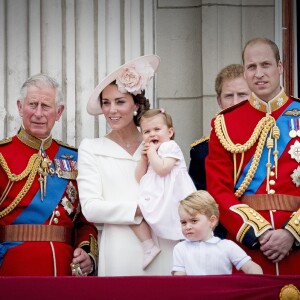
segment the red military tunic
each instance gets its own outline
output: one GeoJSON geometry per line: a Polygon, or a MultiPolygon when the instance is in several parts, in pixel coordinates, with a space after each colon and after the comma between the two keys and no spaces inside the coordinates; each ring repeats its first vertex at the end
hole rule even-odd
{"type": "Polygon", "coordinates": [[[224,225],[228,232],[227,238],[238,241],[246,252],[263,268],[264,274],[300,274],[298,263],[300,259],[299,245],[300,239],[300,230],[299,226],[300,214],[299,206],[300,200],[300,169],[299,165],[300,157],[300,131],[296,134],[300,126],[300,102],[287,97],[283,90],[267,104],[253,95],[249,101],[245,101],[232,108],[224,111],[212,121],[212,131],[210,136],[209,153],[206,161],[207,183],[207,189],[216,200],[220,209],[220,222],[224,225]],[[258,237],[268,230],[285,228],[295,237],[295,246],[293,251],[279,263],[273,263],[265,257],[259,249],[258,237]],[[252,197],[252,202],[245,201],[252,197]],[[239,173],[240,163],[242,168],[239,173]],[[266,143],[270,143],[268,149],[266,143]]]}
{"type": "Polygon", "coordinates": [[[70,265],[72,261],[74,248],[80,247],[90,254],[96,264],[96,244],[97,230],[91,223],[87,222],[80,211],[79,200],[76,180],[77,170],[77,150],[67,146],[49,137],[43,144],[43,154],[49,164],[42,164],[43,158],[38,154],[41,144],[41,140],[34,138],[21,129],[17,135],[10,139],[2,141],[0,145],[0,269],[0,275],[29,276],[51,276],[72,275],[70,265]],[[33,224],[36,226],[28,229],[22,224],[33,224]],[[39,175],[39,171],[48,171],[48,177],[43,174],[39,175]],[[13,233],[9,232],[7,228],[13,228],[13,233]],[[18,179],[14,180],[13,174],[17,175],[18,179]],[[38,178],[46,179],[46,184],[38,178]],[[34,172],[34,168],[43,167],[34,172]],[[18,225],[13,227],[8,225],[18,225]],[[20,230],[15,229],[20,226],[20,230]],[[61,229],[58,234],[57,229],[61,229]]]}

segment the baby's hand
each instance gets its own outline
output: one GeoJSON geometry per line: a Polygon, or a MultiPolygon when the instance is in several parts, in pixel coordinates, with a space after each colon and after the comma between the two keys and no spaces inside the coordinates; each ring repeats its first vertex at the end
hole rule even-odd
{"type": "Polygon", "coordinates": [[[157,151],[158,147],[159,149],[159,144],[157,143],[153,143],[152,140],[149,144],[149,149],[157,151]]]}
{"type": "Polygon", "coordinates": [[[149,149],[149,145],[150,147],[149,143],[145,143],[143,149],[142,148],[142,153],[140,153],[144,156],[147,156],[147,152],[149,149]]]}

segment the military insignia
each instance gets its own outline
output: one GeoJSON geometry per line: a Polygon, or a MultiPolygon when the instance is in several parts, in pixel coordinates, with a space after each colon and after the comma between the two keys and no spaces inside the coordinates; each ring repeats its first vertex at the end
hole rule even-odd
{"type": "Polygon", "coordinates": [[[61,201],[62,204],[64,208],[68,213],[69,215],[74,211],[74,207],[71,202],[66,198],[68,197],[64,197],[61,201]]]}
{"type": "Polygon", "coordinates": [[[59,178],[61,178],[75,180],[77,176],[78,172],[77,166],[77,162],[73,160],[65,159],[54,159],[55,168],[55,172],[59,178]]]}
{"type": "Polygon", "coordinates": [[[243,224],[239,231],[238,235],[239,237],[239,241],[242,241],[242,237],[246,234],[245,233],[249,228],[249,226],[253,228],[255,233],[255,236],[259,236],[266,231],[272,228],[271,224],[265,219],[256,211],[247,205],[243,204],[239,204],[230,207],[230,210],[240,215],[240,216],[243,220],[243,224]],[[245,232],[242,235],[241,232],[245,232]]]}
{"type": "Polygon", "coordinates": [[[74,185],[73,185],[71,181],[70,181],[67,187],[66,192],[68,196],[72,203],[74,203],[74,202],[77,198],[77,194],[78,194],[76,189],[74,185]]]}
{"type": "Polygon", "coordinates": [[[283,97],[279,97],[277,100],[277,106],[280,107],[284,104],[284,98],[283,97]]]}
{"type": "Polygon", "coordinates": [[[73,155],[65,154],[60,156],[63,158],[69,160],[73,158],[75,156],[73,155]]]}
{"type": "Polygon", "coordinates": [[[300,166],[298,166],[297,169],[294,170],[291,176],[293,183],[297,186],[295,187],[299,187],[300,185],[300,166]]]}
{"type": "Polygon", "coordinates": [[[209,136],[206,136],[202,137],[203,138],[197,140],[193,142],[190,146],[192,148],[196,146],[197,146],[197,145],[209,140],[209,136]]]}
{"type": "Polygon", "coordinates": [[[295,145],[291,145],[290,150],[287,152],[290,154],[292,159],[295,159],[299,164],[300,160],[300,142],[298,141],[297,141],[293,144],[295,145]]]}
{"type": "Polygon", "coordinates": [[[289,116],[293,116],[295,117],[300,116],[300,110],[296,108],[292,109],[294,110],[288,110],[282,115],[289,116]]]}
{"type": "Polygon", "coordinates": [[[3,145],[11,142],[12,140],[12,138],[10,137],[8,137],[0,141],[0,145],[3,145]]]}
{"type": "Polygon", "coordinates": [[[77,148],[61,141],[60,140],[54,139],[58,144],[64,147],[78,151],[77,150],[77,148]]]}

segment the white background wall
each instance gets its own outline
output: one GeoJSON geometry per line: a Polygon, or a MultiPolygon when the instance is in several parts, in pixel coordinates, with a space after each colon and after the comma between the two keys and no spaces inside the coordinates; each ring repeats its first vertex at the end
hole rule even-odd
{"type": "Polygon", "coordinates": [[[128,60],[140,55],[156,53],[161,57],[162,61],[156,80],[147,91],[146,95],[155,107],[163,107],[173,115],[176,133],[176,140],[182,148],[188,164],[189,156],[189,145],[196,139],[208,134],[210,130],[210,120],[219,110],[215,97],[214,80],[219,70],[227,64],[241,62],[241,50],[246,41],[255,36],[263,36],[274,39],[277,24],[275,24],[275,0],[110,0],[0,0],[0,139],[15,134],[19,128],[21,120],[18,115],[16,104],[21,86],[28,76],[41,72],[46,73],[54,77],[62,84],[66,103],[66,111],[61,121],[56,124],[53,136],[73,145],[78,146],[83,137],[95,137],[103,135],[108,131],[103,117],[91,117],[86,112],[86,103],[93,89],[104,76],[128,60]]]}

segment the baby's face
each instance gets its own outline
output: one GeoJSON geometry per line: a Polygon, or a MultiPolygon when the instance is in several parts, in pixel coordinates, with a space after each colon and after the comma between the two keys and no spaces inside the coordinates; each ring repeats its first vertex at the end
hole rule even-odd
{"type": "Polygon", "coordinates": [[[143,136],[144,142],[147,143],[153,143],[157,145],[159,145],[164,142],[169,141],[173,134],[173,128],[168,128],[164,118],[163,118],[161,114],[160,114],[150,118],[142,118],[140,125],[143,136]]]}
{"type": "Polygon", "coordinates": [[[182,232],[186,239],[190,240],[191,241],[203,241],[207,240],[211,238],[213,234],[212,233],[214,227],[216,223],[216,218],[217,217],[213,216],[209,218],[205,215],[201,214],[200,213],[194,216],[191,215],[186,212],[182,206],[179,206],[179,213],[182,231],[182,232]]]}

